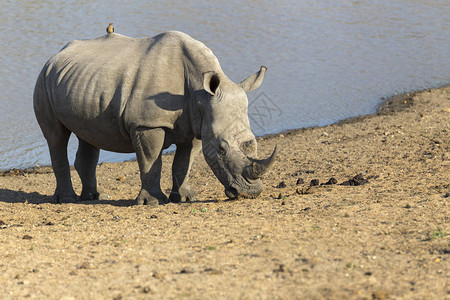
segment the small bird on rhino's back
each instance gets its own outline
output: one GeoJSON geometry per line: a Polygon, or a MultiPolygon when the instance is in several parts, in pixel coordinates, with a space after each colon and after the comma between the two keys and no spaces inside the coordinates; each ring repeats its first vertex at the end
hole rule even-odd
{"type": "Polygon", "coordinates": [[[113,23],[109,23],[108,27],[106,28],[106,32],[109,34],[114,32],[114,30],[113,23]]]}

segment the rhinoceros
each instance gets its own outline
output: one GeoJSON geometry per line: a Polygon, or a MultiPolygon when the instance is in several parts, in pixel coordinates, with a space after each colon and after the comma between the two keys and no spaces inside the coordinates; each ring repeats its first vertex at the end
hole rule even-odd
{"type": "Polygon", "coordinates": [[[260,178],[274,162],[277,148],[267,159],[256,159],[257,144],[248,120],[248,101],[246,93],[260,87],[267,68],[262,66],[260,70],[238,84],[232,82],[223,72],[217,58],[204,44],[181,32],[171,31],[149,38],[131,38],[114,32],[92,40],[76,40],[69,43],[46,63],[39,75],[34,90],[34,109],[37,120],[46,139],[56,180],[56,189],[52,199],[57,202],[70,202],[99,199],[96,172],[100,149],[124,153],[135,153],[140,170],[141,188],[135,203],[153,205],[192,200],[194,193],[189,186],[189,172],[195,156],[202,149],[206,161],[225,189],[228,198],[259,196],[263,188],[260,178]],[[173,187],[168,199],[161,190],[160,185],[162,162],[162,151],[173,144],[177,145],[172,166],[173,187]],[[68,139],[72,132],[78,137],[79,144],[74,165],[82,182],[82,195],[78,199],[72,185],[67,150],[68,139]]]}

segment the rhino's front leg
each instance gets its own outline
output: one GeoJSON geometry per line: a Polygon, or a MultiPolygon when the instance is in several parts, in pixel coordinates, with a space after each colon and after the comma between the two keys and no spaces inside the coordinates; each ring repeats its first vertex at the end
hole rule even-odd
{"type": "Polygon", "coordinates": [[[194,199],[195,193],[191,189],[189,185],[189,172],[195,157],[201,150],[201,140],[194,139],[191,143],[185,144],[181,144],[177,145],[177,149],[174,158],[172,169],[173,185],[171,193],[169,197],[171,202],[181,202],[190,201],[194,199]]]}
{"type": "Polygon", "coordinates": [[[141,180],[142,185],[140,193],[136,199],[136,203],[139,205],[145,204],[150,205],[167,204],[167,198],[161,190],[160,185],[162,162],[161,155],[164,142],[165,134],[164,130],[160,128],[155,129],[138,129],[133,132],[132,136],[133,144],[140,170],[141,180]]]}

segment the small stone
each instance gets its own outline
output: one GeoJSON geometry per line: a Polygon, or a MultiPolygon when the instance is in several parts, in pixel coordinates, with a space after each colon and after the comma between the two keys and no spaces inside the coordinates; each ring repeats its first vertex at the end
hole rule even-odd
{"type": "Polygon", "coordinates": [[[218,275],[223,273],[222,271],[212,268],[207,268],[203,271],[205,272],[212,275],[218,275]]]}
{"type": "Polygon", "coordinates": [[[361,174],[357,175],[353,178],[353,181],[357,184],[355,185],[360,185],[364,184],[368,182],[361,174]]]}
{"type": "Polygon", "coordinates": [[[312,181],[311,179],[310,186],[318,186],[319,184],[319,180],[317,179],[313,179],[312,181]]]}
{"type": "Polygon", "coordinates": [[[154,278],[163,279],[165,278],[165,275],[161,273],[154,273],[153,276],[154,278]]]}
{"type": "Polygon", "coordinates": [[[279,266],[275,269],[272,271],[275,273],[281,273],[286,272],[286,269],[284,265],[283,264],[279,264],[279,266]]]}
{"type": "Polygon", "coordinates": [[[286,187],[286,183],[283,181],[282,181],[275,187],[278,188],[285,188],[286,187]]]}
{"type": "Polygon", "coordinates": [[[382,300],[387,299],[387,298],[389,294],[386,290],[377,290],[379,291],[374,291],[372,294],[372,298],[378,300],[382,300]]]}
{"type": "Polygon", "coordinates": [[[150,219],[156,219],[159,217],[156,215],[152,215],[151,214],[150,219]]]}
{"type": "Polygon", "coordinates": [[[304,183],[304,179],[302,178],[298,178],[296,184],[297,185],[303,184],[304,183]]]}
{"type": "Polygon", "coordinates": [[[317,192],[317,187],[315,186],[311,186],[307,188],[306,193],[307,194],[313,194],[317,192]]]}
{"type": "Polygon", "coordinates": [[[329,185],[333,185],[338,183],[338,181],[333,177],[332,177],[324,184],[329,185]]]}
{"type": "Polygon", "coordinates": [[[143,287],[142,290],[143,293],[147,294],[151,292],[151,288],[149,287],[143,287]]]}
{"type": "Polygon", "coordinates": [[[118,176],[116,179],[116,181],[125,181],[125,178],[122,176],[118,176]]]}
{"type": "Polygon", "coordinates": [[[185,268],[181,270],[180,273],[181,274],[191,274],[195,272],[193,270],[188,268],[185,268]]]}
{"type": "Polygon", "coordinates": [[[364,178],[361,174],[359,174],[350,179],[341,183],[341,185],[348,186],[357,186],[362,185],[368,183],[368,180],[364,178]]]}
{"type": "Polygon", "coordinates": [[[312,194],[316,192],[317,190],[318,189],[314,186],[310,186],[310,187],[301,188],[297,188],[296,191],[296,193],[301,195],[312,194]]]}
{"type": "Polygon", "coordinates": [[[286,205],[285,201],[283,201],[282,200],[281,205],[286,205]]]}
{"type": "Polygon", "coordinates": [[[90,269],[92,268],[92,264],[88,262],[83,262],[82,264],[78,266],[78,269],[90,269]]]}
{"type": "Polygon", "coordinates": [[[32,238],[32,236],[26,234],[26,235],[23,236],[22,239],[27,240],[31,240],[32,238]]]}
{"type": "Polygon", "coordinates": [[[0,220],[0,226],[3,226],[7,224],[3,221],[1,220],[0,220]]]}

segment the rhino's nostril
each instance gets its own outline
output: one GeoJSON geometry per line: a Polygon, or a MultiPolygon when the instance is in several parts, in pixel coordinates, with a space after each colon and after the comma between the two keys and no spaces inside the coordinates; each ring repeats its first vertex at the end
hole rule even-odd
{"type": "Polygon", "coordinates": [[[237,198],[239,196],[239,192],[233,187],[230,186],[226,188],[225,191],[226,196],[231,199],[237,198]]]}
{"type": "Polygon", "coordinates": [[[241,149],[245,155],[250,156],[256,152],[256,142],[253,140],[248,140],[250,141],[243,142],[241,145],[241,149]]]}

